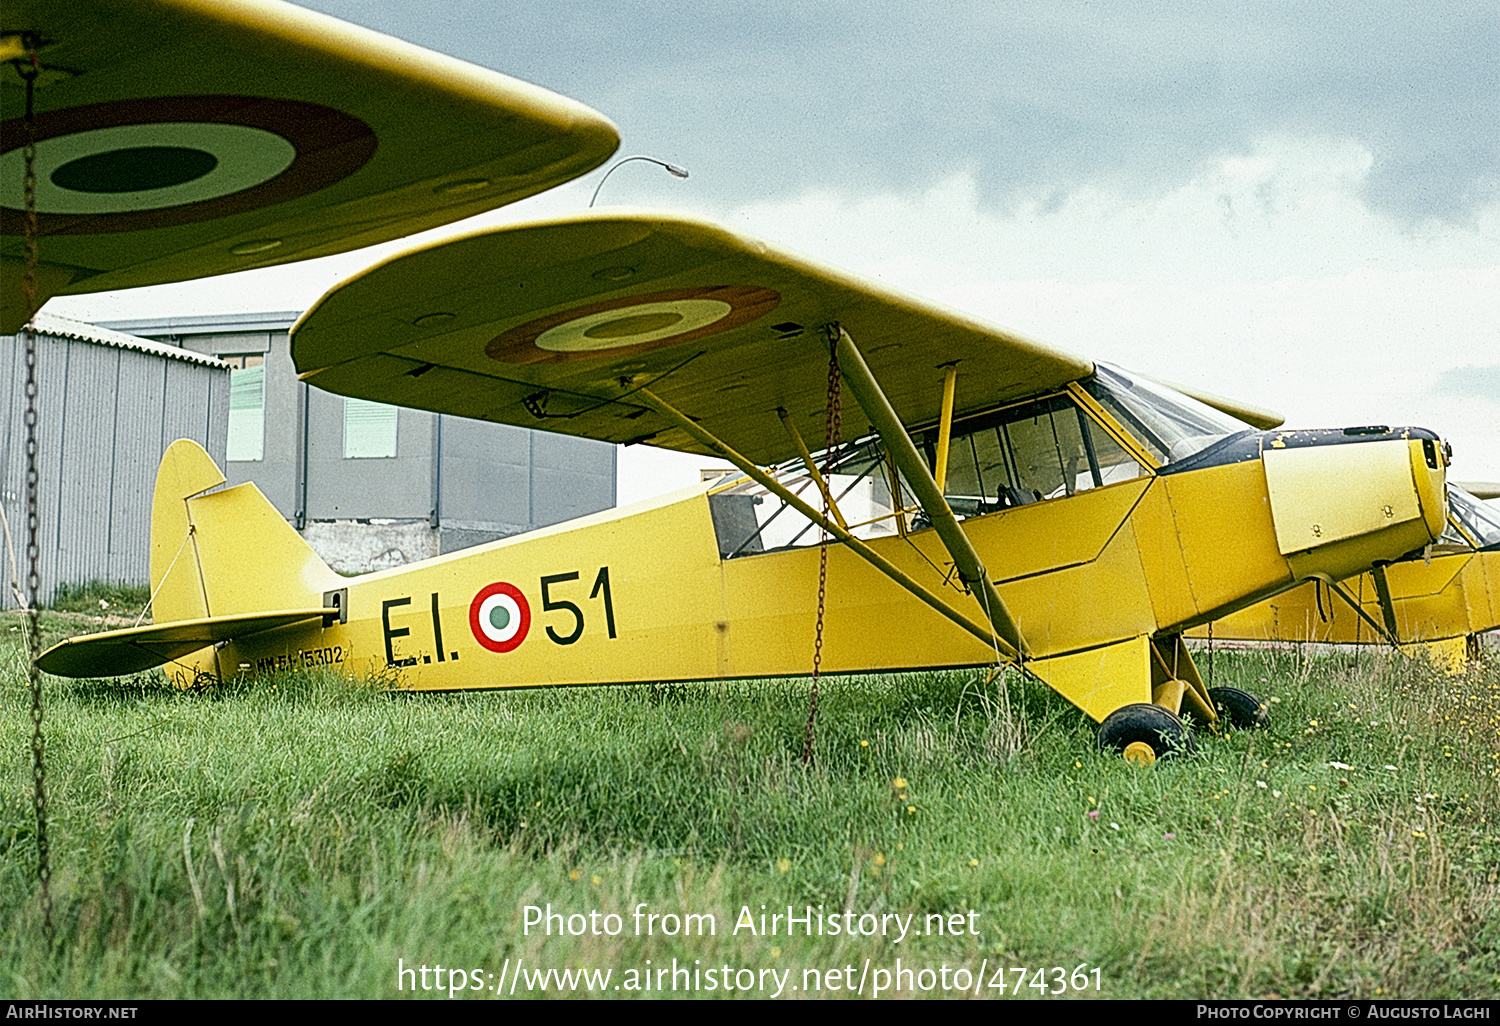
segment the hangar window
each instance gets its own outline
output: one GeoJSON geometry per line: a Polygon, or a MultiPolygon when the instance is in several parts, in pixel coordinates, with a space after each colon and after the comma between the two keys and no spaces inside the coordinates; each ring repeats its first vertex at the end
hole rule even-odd
{"type": "Polygon", "coordinates": [[[231,365],[229,422],[226,456],[227,461],[259,461],[263,459],[264,428],[264,353],[220,355],[220,359],[231,365]]]}
{"type": "Polygon", "coordinates": [[[397,453],[397,435],[398,411],[396,407],[372,401],[346,397],[344,401],[344,458],[394,458],[397,453]]]}

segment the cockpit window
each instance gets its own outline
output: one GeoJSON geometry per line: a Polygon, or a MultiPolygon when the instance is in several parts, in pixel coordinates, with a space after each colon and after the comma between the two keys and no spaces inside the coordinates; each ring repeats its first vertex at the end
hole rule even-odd
{"type": "MultiPolygon", "coordinates": [[[[713,490],[708,497],[722,557],[727,559],[781,549],[819,544],[822,536],[817,526],[780,498],[752,480],[741,477],[727,487],[713,490]]],[[[833,498],[853,536],[866,540],[898,533],[897,518],[903,513],[894,501],[891,486],[891,467],[877,438],[872,437],[841,447],[828,480],[833,498]]],[[[768,470],[778,481],[814,509],[822,507],[821,493],[800,459],[768,470]]],[[[826,457],[820,452],[814,459],[821,472],[826,457]]],[[[907,503],[912,493],[898,476],[907,503]]]]}
{"type": "Polygon", "coordinates": [[[1449,483],[1449,512],[1456,518],[1471,537],[1478,541],[1482,549],[1500,548],[1500,511],[1463,489],[1449,483]]]}
{"type": "MultiPolygon", "coordinates": [[[[1066,394],[1059,394],[978,416],[954,425],[944,491],[953,514],[962,519],[1065,496],[1142,476],[1148,471],[1066,394]]],[[[878,437],[872,436],[841,447],[829,478],[831,493],[853,536],[866,540],[930,527],[927,515],[916,505],[910,485],[895,469],[878,437]]],[[[753,480],[741,479],[710,491],[709,500],[722,558],[728,559],[784,548],[817,544],[822,536],[816,525],[753,480]]],[[[822,505],[820,491],[799,458],[769,471],[785,486],[814,509],[822,505]]],[[[913,437],[931,469],[936,459],[937,429],[928,429],[913,437]]],[[[825,455],[814,454],[814,462],[822,469],[825,455]]]]}
{"type": "Polygon", "coordinates": [[[1184,459],[1201,451],[1219,440],[1247,429],[1247,425],[1199,401],[1156,383],[1103,364],[1096,364],[1096,376],[1082,383],[1084,388],[1164,465],[1184,459]]]}
{"type": "MultiPolygon", "coordinates": [[[[1092,424],[1084,412],[1067,395],[1057,395],[994,413],[957,426],[951,441],[945,493],[956,515],[974,515],[1064,496],[1140,476],[1144,469],[1109,435],[1092,424]]],[[[936,430],[924,435],[929,461],[935,461],[936,430]]]]}

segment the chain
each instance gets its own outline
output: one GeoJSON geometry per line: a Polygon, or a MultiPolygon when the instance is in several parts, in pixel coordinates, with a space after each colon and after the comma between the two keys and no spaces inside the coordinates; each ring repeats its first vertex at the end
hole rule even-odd
{"type": "Polygon", "coordinates": [[[33,800],[36,822],[39,885],[45,935],[50,946],[54,936],[50,887],[50,856],[47,829],[47,802],[41,676],[34,660],[40,652],[38,601],[40,589],[39,558],[39,488],[37,428],[38,423],[37,344],[33,320],[36,310],[36,276],[39,232],[36,205],[34,86],[41,70],[34,48],[28,47],[28,67],[18,66],[26,88],[24,163],[25,255],[23,290],[29,316],[23,329],[26,367],[25,397],[27,536],[26,618],[25,623],[29,684],[31,693],[33,800]]]}
{"type": "Polygon", "coordinates": [[[838,360],[838,328],[830,325],[830,356],[827,389],[825,429],[825,456],[822,474],[829,487],[822,489],[822,522],[820,526],[820,557],[813,669],[802,761],[809,766],[813,760],[814,733],[819,697],[826,599],[826,581],[829,535],[824,525],[828,522],[831,512],[830,498],[832,475],[841,433],[841,377],[838,360]]]}
{"type": "Polygon", "coordinates": [[[1209,687],[1213,686],[1214,680],[1214,655],[1213,632],[1213,623],[1211,620],[1207,626],[1207,658],[1208,681],[1209,687]]]}

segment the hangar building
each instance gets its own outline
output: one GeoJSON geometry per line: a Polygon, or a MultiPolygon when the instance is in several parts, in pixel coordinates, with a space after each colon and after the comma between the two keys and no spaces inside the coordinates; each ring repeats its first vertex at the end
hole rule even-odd
{"type": "Polygon", "coordinates": [[[110,322],[110,327],[229,362],[232,376],[225,471],[231,485],[251,480],[334,568],[347,573],[381,569],[539,528],[612,507],[616,501],[616,447],[610,444],[335,396],[300,382],[291,359],[288,332],[298,313],[280,312],[110,322]]]}
{"type": "MultiPolygon", "coordinates": [[[[220,462],[224,461],[231,402],[230,368],[215,358],[44,312],[35,317],[37,338],[40,600],[50,604],[58,585],[102,581],[143,586],[148,581],[150,509],[157,467],[165,448],[177,438],[193,438],[220,462]]],[[[0,338],[0,448],[0,506],[8,532],[6,552],[0,554],[5,584],[1,608],[17,606],[11,587],[12,559],[20,561],[14,572],[23,585],[26,573],[25,346],[19,335],[0,338]]]]}

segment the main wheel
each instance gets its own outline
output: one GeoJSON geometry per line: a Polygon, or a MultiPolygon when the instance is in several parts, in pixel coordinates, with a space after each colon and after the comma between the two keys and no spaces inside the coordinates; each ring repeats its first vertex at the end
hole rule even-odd
{"type": "Polygon", "coordinates": [[[1180,718],[1163,707],[1149,703],[1136,703],[1114,710],[1099,726],[1097,736],[1100,749],[1122,752],[1127,761],[1148,765],[1158,760],[1181,752],[1190,753],[1196,751],[1196,743],[1191,731],[1180,718]]]}
{"type": "Polygon", "coordinates": [[[1262,729],[1269,725],[1269,706],[1255,695],[1240,689],[1228,687],[1210,688],[1208,694],[1221,716],[1226,719],[1231,726],[1238,729],[1262,729]]]}

